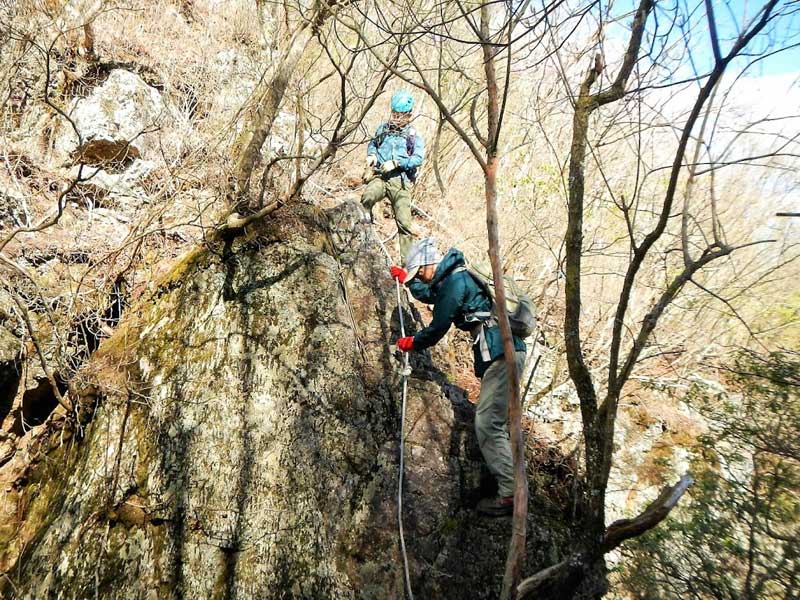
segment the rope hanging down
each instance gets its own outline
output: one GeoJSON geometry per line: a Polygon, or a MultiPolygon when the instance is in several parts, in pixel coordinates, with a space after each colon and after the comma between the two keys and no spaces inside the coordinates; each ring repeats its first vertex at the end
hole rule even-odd
{"type": "MultiPolygon", "coordinates": [[[[406,589],[410,600],[414,599],[411,586],[407,555],[404,538],[402,501],[403,495],[404,463],[405,421],[408,377],[411,373],[408,353],[403,353],[404,359],[402,372],[402,388],[401,427],[400,446],[400,457],[398,491],[398,519],[400,542],[403,559],[406,589]]],[[[401,332],[401,337],[406,337],[404,322],[400,284],[399,280],[395,279],[398,312],[401,332]]],[[[390,264],[392,264],[392,259],[383,242],[378,238],[381,246],[390,264]]]]}
{"type": "MultiPolygon", "coordinates": [[[[404,476],[404,451],[405,429],[405,421],[407,390],[408,377],[411,373],[411,369],[409,363],[408,353],[404,353],[404,365],[401,373],[403,378],[402,389],[401,427],[400,448],[400,460],[398,490],[398,519],[401,548],[403,556],[406,586],[410,600],[413,600],[413,594],[410,582],[408,563],[404,539],[402,512],[403,482],[404,476]]],[[[405,332],[402,312],[400,288],[399,280],[395,280],[396,286],[398,305],[398,311],[401,329],[401,337],[405,337],[405,332]]]]}

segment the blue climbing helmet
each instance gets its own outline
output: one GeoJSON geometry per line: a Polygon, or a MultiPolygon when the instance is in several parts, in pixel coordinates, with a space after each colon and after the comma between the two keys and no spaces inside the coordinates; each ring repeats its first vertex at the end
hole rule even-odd
{"type": "Polygon", "coordinates": [[[414,104],[414,98],[407,90],[400,90],[395,92],[391,100],[391,110],[400,113],[410,113],[414,104]]]}

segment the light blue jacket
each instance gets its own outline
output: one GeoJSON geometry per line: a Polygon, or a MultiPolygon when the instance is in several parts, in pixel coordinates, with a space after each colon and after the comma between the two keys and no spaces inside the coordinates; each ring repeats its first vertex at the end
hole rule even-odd
{"type": "Polygon", "coordinates": [[[378,167],[385,162],[391,160],[397,162],[398,166],[397,173],[393,172],[389,174],[389,178],[400,174],[406,179],[414,179],[415,170],[421,165],[424,159],[425,151],[424,141],[411,124],[404,127],[401,134],[395,133],[388,133],[388,123],[383,123],[377,129],[375,135],[368,145],[367,154],[375,156],[378,162],[378,167]],[[409,155],[408,148],[408,140],[410,136],[414,136],[413,152],[409,155]],[[411,171],[411,177],[408,176],[411,171]]]}

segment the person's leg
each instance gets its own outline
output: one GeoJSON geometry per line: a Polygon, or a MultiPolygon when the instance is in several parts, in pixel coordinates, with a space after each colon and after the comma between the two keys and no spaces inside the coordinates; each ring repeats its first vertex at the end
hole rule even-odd
{"type": "Polygon", "coordinates": [[[507,428],[507,412],[508,404],[506,393],[508,379],[505,363],[502,359],[496,359],[483,376],[475,418],[475,428],[480,449],[490,471],[498,482],[498,496],[505,497],[513,495],[514,486],[513,469],[513,462],[507,428]]]}
{"type": "Polygon", "coordinates": [[[398,176],[393,178],[386,182],[386,193],[392,205],[394,216],[398,230],[399,244],[401,256],[405,260],[408,250],[413,242],[413,223],[411,211],[411,196],[409,188],[410,184],[403,185],[402,178],[398,176]]]}
{"type": "MultiPolygon", "coordinates": [[[[476,411],[475,426],[479,446],[488,466],[498,483],[498,496],[502,498],[514,496],[514,469],[507,422],[508,416],[508,392],[509,380],[505,363],[501,357],[491,365],[482,378],[479,400],[476,411]]],[[[525,359],[525,352],[516,352],[518,376],[521,377],[525,359]]]]}
{"type": "Polygon", "coordinates": [[[374,205],[386,196],[385,182],[379,177],[376,177],[368,183],[362,194],[361,203],[370,215],[374,205]]]}

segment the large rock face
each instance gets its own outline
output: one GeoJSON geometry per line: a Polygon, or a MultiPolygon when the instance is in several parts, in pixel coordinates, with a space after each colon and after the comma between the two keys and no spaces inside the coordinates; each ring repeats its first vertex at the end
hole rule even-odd
{"type": "MultiPolygon", "coordinates": [[[[148,297],[130,309],[122,327],[102,345],[83,373],[81,413],[89,423],[84,430],[58,430],[58,414],[40,428],[39,458],[24,466],[8,464],[0,469],[0,479],[13,482],[1,491],[4,526],[0,527],[0,595],[21,598],[404,598],[397,528],[397,497],[401,390],[400,361],[387,343],[398,336],[396,302],[380,250],[368,229],[356,223],[359,212],[346,204],[326,216],[311,207],[284,211],[247,236],[212,243],[186,257],[148,297]]],[[[417,598],[492,598],[498,596],[511,521],[477,519],[472,507],[481,478],[481,460],[472,434],[472,405],[424,355],[417,357],[409,384],[407,419],[405,521],[412,585],[417,598]]],[[[558,533],[539,530],[531,516],[528,568],[531,572],[559,558],[558,533]]]]}

